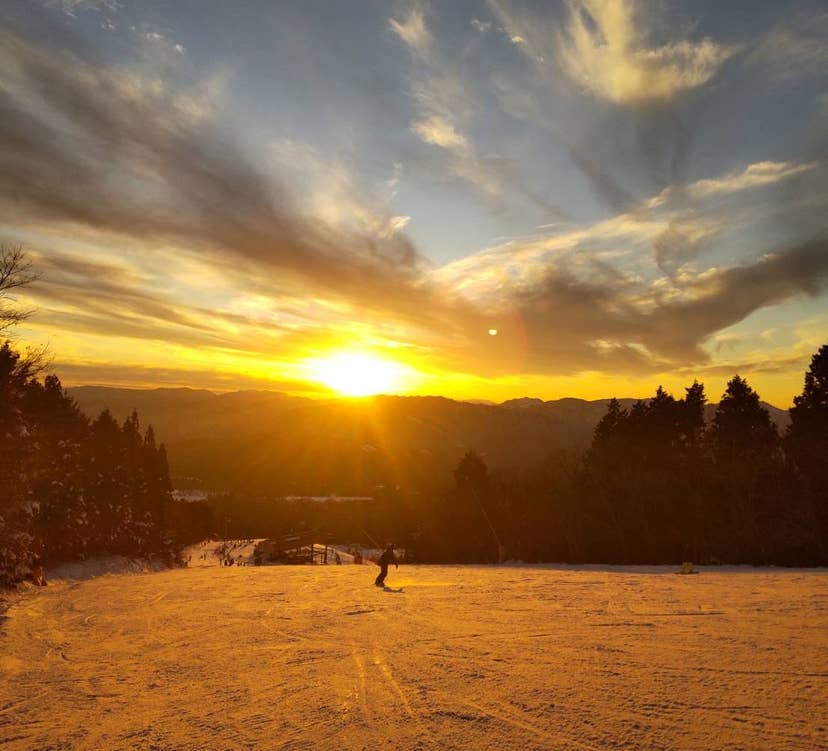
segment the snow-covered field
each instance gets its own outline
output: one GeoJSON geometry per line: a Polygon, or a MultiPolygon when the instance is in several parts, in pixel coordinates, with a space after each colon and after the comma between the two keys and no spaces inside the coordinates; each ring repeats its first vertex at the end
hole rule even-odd
{"type": "Polygon", "coordinates": [[[0,626],[0,743],[3,751],[55,751],[59,749],[135,749],[219,751],[241,749],[464,749],[603,749],[816,750],[828,747],[828,572],[778,570],[704,570],[697,576],[676,576],[667,569],[621,570],[527,567],[400,567],[389,572],[390,592],[372,587],[376,566],[204,567],[60,582],[16,597],[0,626]]]}

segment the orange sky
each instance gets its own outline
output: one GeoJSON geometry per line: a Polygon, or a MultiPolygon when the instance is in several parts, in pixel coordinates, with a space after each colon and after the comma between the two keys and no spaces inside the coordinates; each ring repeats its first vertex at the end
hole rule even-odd
{"type": "Polygon", "coordinates": [[[719,399],[728,378],[738,372],[768,401],[784,408],[801,389],[804,370],[828,332],[828,197],[825,152],[828,27],[818,2],[756,3],[762,12],[741,14],[730,4],[685,7],[628,2],[383,4],[275,4],[229,12],[224,3],[174,4],[150,1],[138,4],[99,2],[8,5],[0,13],[0,139],[0,242],[25,247],[40,278],[15,301],[36,311],[15,333],[22,345],[46,346],[65,385],[189,386],[216,389],[261,388],[309,394],[395,392],[479,399],[649,396],[659,384],[679,396],[695,378],[705,383],[710,400],[719,399]]]}

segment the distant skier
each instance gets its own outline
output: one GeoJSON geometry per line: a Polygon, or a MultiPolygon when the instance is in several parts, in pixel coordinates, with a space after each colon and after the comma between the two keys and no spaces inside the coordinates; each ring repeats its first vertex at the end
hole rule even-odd
{"type": "Polygon", "coordinates": [[[377,562],[381,570],[375,581],[375,585],[379,587],[383,587],[388,571],[388,565],[393,562],[398,569],[398,560],[395,555],[393,545],[389,544],[387,548],[380,557],[377,562]]]}

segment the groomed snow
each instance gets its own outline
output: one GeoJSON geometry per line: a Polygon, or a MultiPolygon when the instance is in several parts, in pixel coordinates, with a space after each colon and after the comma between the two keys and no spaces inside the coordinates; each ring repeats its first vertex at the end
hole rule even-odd
{"type": "Polygon", "coordinates": [[[372,586],[376,566],[342,566],[204,567],[60,582],[13,598],[0,632],[0,747],[5,751],[154,749],[159,750],[314,749],[491,749],[644,749],[814,751],[828,747],[828,573],[782,570],[703,570],[698,575],[676,576],[671,569],[619,570],[542,567],[391,567],[388,592],[372,586]]]}

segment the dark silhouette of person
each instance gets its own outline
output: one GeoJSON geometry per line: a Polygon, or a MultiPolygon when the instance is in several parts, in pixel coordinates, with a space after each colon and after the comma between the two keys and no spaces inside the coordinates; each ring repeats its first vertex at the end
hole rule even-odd
{"type": "Polygon", "coordinates": [[[375,581],[375,585],[379,587],[383,587],[388,571],[388,565],[393,562],[398,569],[398,560],[395,555],[393,545],[389,544],[387,548],[380,557],[377,562],[381,570],[375,581]]]}

